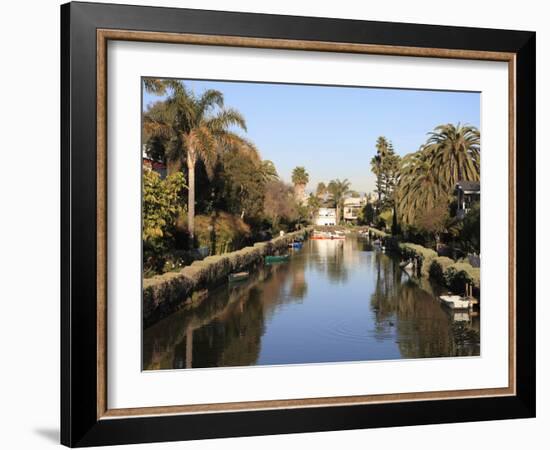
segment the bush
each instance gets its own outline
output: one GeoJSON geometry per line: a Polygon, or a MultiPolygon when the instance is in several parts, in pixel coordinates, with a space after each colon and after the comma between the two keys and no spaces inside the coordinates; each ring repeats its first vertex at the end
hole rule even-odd
{"type": "Polygon", "coordinates": [[[480,269],[472,267],[469,263],[462,262],[458,262],[451,265],[447,270],[453,269],[457,274],[461,272],[465,273],[464,277],[471,280],[467,282],[473,283],[475,287],[480,287],[480,269]]]}
{"type": "Polygon", "coordinates": [[[453,260],[447,257],[442,256],[438,256],[432,260],[429,269],[429,277],[441,284],[445,284],[445,273],[449,266],[455,263],[453,260]]]}
{"type": "Polygon", "coordinates": [[[247,243],[250,237],[250,228],[240,217],[223,212],[219,212],[209,216],[200,215],[195,217],[195,237],[199,247],[206,247],[210,248],[210,254],[220,254],[240,249],[247,243]]]}
{"type": "Polygon", "coordinates": [[[464,270],[458,270],[454,267],[450,266],[444,273],[445,283],[452,292],[457,294],[461,294],[465,292],[465,286],[473,281],[469,274],[464,270]]]}

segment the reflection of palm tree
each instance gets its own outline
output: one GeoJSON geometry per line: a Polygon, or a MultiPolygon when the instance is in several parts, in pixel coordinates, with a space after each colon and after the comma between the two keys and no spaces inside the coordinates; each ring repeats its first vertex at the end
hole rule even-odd
{"type": "Polygon", "coordinates": [[[294,267],[292,282],[290,290],[290,294],[293,298],[298,299],[302,299],[306,296],[308,288],[307,283],[305,277],[305,268],[302,263],[301,267],[294,267]]]}

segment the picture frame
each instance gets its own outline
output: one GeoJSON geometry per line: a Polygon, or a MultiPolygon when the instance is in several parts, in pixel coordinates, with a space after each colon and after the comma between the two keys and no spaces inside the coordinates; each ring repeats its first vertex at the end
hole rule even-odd
{"type": "Polygon", "coordinates": [[[322,431],[535,417],[535,106],[535,36],[532,32],[304,17],[72,2],[61,6],[61,414],[61,443],[73,447],[322,431]],[[107,80],[107,42],[124,41],[289,50],[299,53],[307,51],[432,58],[499,61],[509,64],[509,148],[505,150],[509,162],[508,223],[509,287],[509,387],[466,391],[444,391],[339,397],[324,397],[196,405],[177,405],[131,409],[110,409],[107,403],[107,216],[107,143],[108,127],[106,102],[107,80]]]}

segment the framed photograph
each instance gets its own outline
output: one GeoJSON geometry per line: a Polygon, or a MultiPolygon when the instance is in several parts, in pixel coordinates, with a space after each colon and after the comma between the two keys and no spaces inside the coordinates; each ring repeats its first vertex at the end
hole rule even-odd
{"type": "Polygon", "coordinates": [[[62,218],[61,441],[70,447],[535,417],[535,36],[533,32],[70,2],[61,7],[62,218]]]}

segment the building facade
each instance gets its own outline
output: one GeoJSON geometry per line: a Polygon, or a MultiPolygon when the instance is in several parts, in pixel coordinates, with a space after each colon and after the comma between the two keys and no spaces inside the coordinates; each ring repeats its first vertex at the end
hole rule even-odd
{"type": "Polygon", "coordinates": [[[473,204],[480,201],[480,183],[471,181],[459,181],[456,185],[455,189],[455,193],[457,200],[457,212],[456,214],[457,218],[462,219],[464,218],[471,208],[473,204]]]}
{"type": "Polygon", "coordinates": [[[327,208],[323,207],[319,208],[318,212],[315,218],[315,225],[322,226],[332,226],[336,225],[336,208],[327,208]]]}
{"type": "Polygon", "coordinates": [[[356,222],[360,218],[361,212],[366,205],[367,201],[367,197],[352,197],[344,199],[343,210],[343,217],[345,222],[352,223],[356,222]]]}

